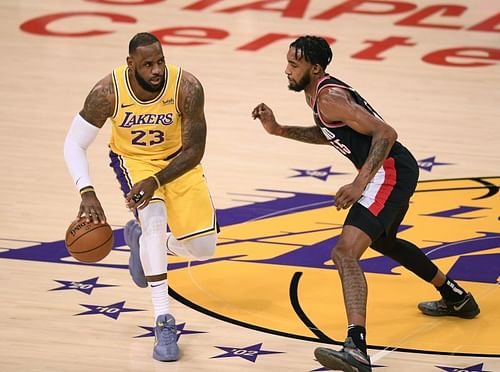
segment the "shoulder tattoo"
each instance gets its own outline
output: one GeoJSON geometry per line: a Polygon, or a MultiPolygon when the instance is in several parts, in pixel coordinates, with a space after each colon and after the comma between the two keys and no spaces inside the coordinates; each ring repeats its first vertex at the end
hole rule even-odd
{"type": "Polygon", "coordinates": [[[85,119],[96,126],[101,127],[109,117],[113,114],[114,108],[114,90],[111,78],[107,77],[97,83],[92,89],[86,98],[83,109],[80,113],[85,119]]]}
{"type": "Polygon", "coordinates": [[[182,84],[180,88],[183,98],[181,104],[181,110],[182,114],[188,117],[197,116],[203,113],[204,99],[204,94],[203,89],[201,84],[194,76],[185,74],[181,81],[182,84]]]}

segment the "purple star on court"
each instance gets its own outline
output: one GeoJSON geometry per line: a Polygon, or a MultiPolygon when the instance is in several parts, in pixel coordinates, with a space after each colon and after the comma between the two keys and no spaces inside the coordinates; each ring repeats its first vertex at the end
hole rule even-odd
{"type": "Polygon", "coordinates": [[[124,308],[125,301],[121,301],[123,302],[118,302],[113,304],[107,305],[95,305],[79,304],[89,309],[89,311],[84,312],[74,315],[92,315],[101,314],[114,319],[117,320],[120,314],[123,312],[146,311],[142,309],[124,308]]]}
{"type": "Polygon", "coordinates": [[[226,352],[224,353],[210,358],[223,358],[236,357],[240,357],[244,359],[255,363],[256,359],[259,355],[274,354],[279,354],[283,352],[261,350],[262,343],[251,345],[251,346],[240,348],[232,347],[214,346],[226,352]]]}
{"type": "Polygon", "coordinates": [[[75,281],[53,280],[63,285],[64,286],[51,289],[48,291],[69,290],[76,290],[86,294],[90,295],[93,289],[97,288],[110,287],[114,287],[117,285],[101,284],[97,283],[98,277],[93,278],[82,281],[75,281]]]}
{"type": "Polygon", "coordinates": [[[436,367],[448,372],[490,372],[492,371],[483,370],[483,363],[479,363],[479,364],[468,366],[470,367],[452,367],[436,366],[436,367]]]}
{"type": "Polygon", "coordinates": [[[329,176],[334,175],[338,175],[347,174],[349,173],[337,172],[332,172],[331,170],[331,166],[314,170],[294,169],[293,170],[300,173],[295,175],[289,177],[289,178],[302,177],[311,177],[325,181],[327,180],[329,176]]]}
{"type": "Polygon", "coordinates": [[[431,172],[433,167],[435,166],[448,165],[453,165],[453,163],[447,163],[439,162],[435,161],[436,156],[434,156],[424,159],[418,161],[418,164],[419,168],[429,172],[431,172]]]}
{"type": "MultiPolygon", "coordinates": [[[[185,329],[185,327],[186,323],[176,324],[177,332],[177,340],[179,340],[180,336],[184,334],[193,334],[206,333],[208,332],[200,331],[189,330],[185,329]]],[[[150,337],[154,337],[154,327],[142,326],[139,327],[149,332],[142,335],[136,336],[134,338],[150,337]]]]}

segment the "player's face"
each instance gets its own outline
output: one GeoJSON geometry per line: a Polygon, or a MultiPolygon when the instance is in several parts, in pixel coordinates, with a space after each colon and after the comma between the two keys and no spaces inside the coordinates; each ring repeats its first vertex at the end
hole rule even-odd
{"type": "Polygon", "coordinates": [[[154,43],[152,44],[138,47],[135,52],[131,57],[132,65],[129,64],[139,85],[146,91],[154,93],[158,92],[162,89],[165,82],[165,61],[160,43],[154,43]]]}
{"type": "Polygon", "coordinates": [[[311,64],[305,61],[300,52],[296,55],[296,48],[290,47],[287,56],[287,66],[285,70],[288,80],[288,89],[299,92],[303,90],[310,84],[311,78],[311,64]]]}

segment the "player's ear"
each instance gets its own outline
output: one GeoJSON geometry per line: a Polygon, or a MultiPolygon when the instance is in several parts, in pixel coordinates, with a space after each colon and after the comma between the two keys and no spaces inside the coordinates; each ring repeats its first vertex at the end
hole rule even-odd
{"type": "Polygon", "coordinates": [[[312,70],[313,74],[317,75],[322,74],[323,69],[322,68],[319,64],[315,64],[312,66],[312,70]]]}
{"type": "Polygon", "coordinates": [[[127,65],[129,68],[133,68],[133,61],[132,57],[128,56],[127,55],[126,63],[127,61],[127,65]]]}

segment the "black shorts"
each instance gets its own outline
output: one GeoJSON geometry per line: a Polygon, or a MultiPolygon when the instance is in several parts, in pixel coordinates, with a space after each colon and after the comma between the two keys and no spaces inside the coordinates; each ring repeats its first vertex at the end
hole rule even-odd
{"type": "Polygon", "coordinates": [[[363,192],[362,196],[351,208],[346,218],[345,224],[358,227],[370,236],[373,242],[383,236],[387,238],[395,236],[398,228],[405,215],[409,205],[409,201],[415,190],[418,179],[418,165],[416,161],[406,148],[399,146],[400,150],[396,156],[388,157],[363,192]]]}
{"type": "Polygon", "coordinates": [[[350,209],[343,225],[349,225],[356,226],[370,236],[372,243],[376,242],[378,239],[383,238],[395,239],[399,227],[408,209],[409,204],[405,204],[397,206],[385,207],[390,209],[384,214],[385,218],[381,220],[380,216],[376,216],[368,209],[359,203],[355,203],[350,209]],[[392,219],[387,217],[392,216],[392,219]]]}

